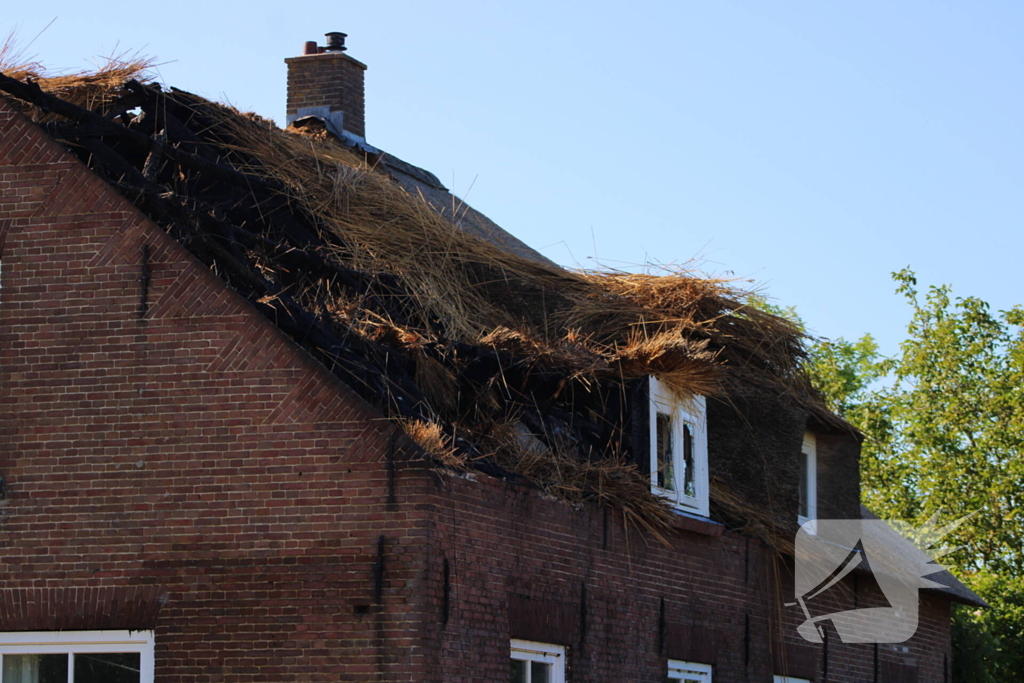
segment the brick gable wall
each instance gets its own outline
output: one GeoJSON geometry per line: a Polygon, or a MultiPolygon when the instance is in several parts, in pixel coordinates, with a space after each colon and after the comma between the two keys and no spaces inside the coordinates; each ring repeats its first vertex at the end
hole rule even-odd
{"type": "MultiPolygon", "coordinates": [[[[139,627],[153,601],[141,606],[135,594],[158,590],[162,604],[157,618],[157,681],[414,680],[418,647],[386,647],[399,634],[408,643],[419,628],[390,608],[413,615],[418,597],[411,589],[422,573],[424,515],[413,508],[385,509],[387,478],[382,462],[389,451],[389,425],[164,233],[5,102],[0,100],[0,463],[7,494],[0,511],[0,583],[13,610],[0,613],[0,630],[75,627],[139,627]],[[386,556],[405,559],[388,565],[381,588],[382,606],[374,604],[377,541],[384,535],[386,556]],[[150,272],[143,315],[143,248],[150,272]],[[55,608],[67,618],[53,620],[55,608]]],[[[399,504],[421,480],[399,472],[393,484],[399,504]]]]}

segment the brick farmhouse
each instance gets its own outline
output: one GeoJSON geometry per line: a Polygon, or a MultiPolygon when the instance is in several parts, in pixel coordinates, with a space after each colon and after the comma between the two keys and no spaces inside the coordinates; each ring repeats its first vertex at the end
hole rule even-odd
{"type": "MultiPolygon", "coordinates": [[[[792,536],[802,518],[859,518],[858,435],[817,403],[798,370],[800,336],[783,321],[742,307],[728,285],[687,273],[640,277],[565,272],[452,196],[435,177],[365,142],[363,65],[346,54],[342,34],[328,34],[328,44],[288,60],[288,132],[189,94],[148,83],[130,64],[64,80],[9,69],[0,82],[0,661],[2,681],[188,683],[243,681],[509,681],[576,681],[915,681],[949,681],[951,604],[981,602],[949,575],[920,595],[920,627],[912,639],[898,644],[847,644],[829,632],[820,644],[806,641],[795,630],[804,617],[793,602],[792,536]]],[[[824,612],[888,604],[869,574],[854,572],[823,599],[824,612]]]]}

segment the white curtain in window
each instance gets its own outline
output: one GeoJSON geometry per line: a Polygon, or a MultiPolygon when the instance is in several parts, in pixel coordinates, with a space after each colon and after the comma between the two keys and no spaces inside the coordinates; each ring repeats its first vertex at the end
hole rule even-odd
{"type": "Polygon", "coordinates": [[[5,655],[3,659],[2,683],[39,683],[39,655],[5,655]]]}

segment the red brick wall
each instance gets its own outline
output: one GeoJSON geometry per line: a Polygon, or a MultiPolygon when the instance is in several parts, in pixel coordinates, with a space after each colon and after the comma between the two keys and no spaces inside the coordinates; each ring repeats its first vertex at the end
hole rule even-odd
{"type": "MultiPolygon", "coordinates": [[[[714,680],[718,683],[749,681],[770,682],[774,673],[796,675],[810,666],[809,676],[822,681],[824,648],[804,641],[794,629],[804,619],[798,607],[784,607],[782,602],[793,601],[792,568],[777,559],[758,542],[728,531],[718,538],[682,531],[670,535],[671,549],[635,530],[625,531],[621,516],[592,508],[578,511],[533,492],[488,477],[450,477],[437,486],[433,577],[441,577],[445,558],[450,566],[450,616],[435,640],[432,680],[497,682],[506,680],[509,637],[531,638],[524,628],[533,628],[541,640],[560,634],[559,643],[568,646],[569,681],[663,681],[668,657],[715,663],[714,680]],[[524,603],[532,613],[533,625],[519,625],[524,603]],[[580,606],[586,590],[585,618],[580,606]]],[[[949,650],[948,603],[925,595],[918,634],[906,644],[879,646],[880,672],[889,663],[915,666],[921,683],[943,683],[943,655],[949,650]]],[[[828,681],[838,683],[874,681],[874,645],[842,645],[831,632],[828,681]]],[[[854,590],[860,606],[885,606],[881,596],[847,581],[844,589],[834,590],[835,610],[854,608],[854,590]]],[[[443,608],[443,588],[435,585],[431,599],[438,616],[443,608]]]]}
{"type": "MultiPolygon", "coordinates": [[[[63,610],[127,612],[76,621],[108,628],[138,626],[127,613],[140,611],[139,605],[110,606],[139,587],[156,587],[166,599],[157,620],[157,681],[317,681],[414,680],[419,659],[416,584],[423,574],[424,514],[403,501],[424,480],[397,472],[395,510],[386,510],[388,424],[172,240],[6,103],[0,100],[0,468],[8,493],[0,508],[0,586],[13,592],[12,604],[83,595],[63,610]],[[385,535],[384,607],[373,605],[377,538],[385,535]],[[142,250],[149,246],[148,313],[141,315],[142,250]],[[99,600],[81,592],[96,587],[99,600]]],[[[45,611],[27,607],[19,617],[0,613],[0,630],[46,627],[45,611]]]]}
{"type": "Polygon", "coordinates": [[[364,72],[367,66],[343,53],[322,53],[285,59],[288,67],[287,104],[286,115],[294,115],[301,108],[310,107],[329,106],[331,111],[344,111],[344,129],[358,136],[365,137],[364,72]]]}

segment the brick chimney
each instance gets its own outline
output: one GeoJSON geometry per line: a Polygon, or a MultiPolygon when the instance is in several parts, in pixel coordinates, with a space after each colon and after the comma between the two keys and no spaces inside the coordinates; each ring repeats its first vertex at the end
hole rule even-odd
{"type": "Polygon", "coordinates": [[[318,46],[315,41],[305,42],[304,55],[285,59],[288,69],[287,96],[287,124],[308,116],[314,116],[323,120],[335,135],[365,143],[364,73],[366,65],[345,54],[344,33],[333,32],[326,34],[327,42],[326,46],[318,46]]]}

